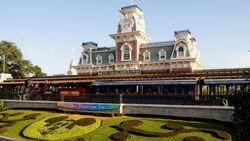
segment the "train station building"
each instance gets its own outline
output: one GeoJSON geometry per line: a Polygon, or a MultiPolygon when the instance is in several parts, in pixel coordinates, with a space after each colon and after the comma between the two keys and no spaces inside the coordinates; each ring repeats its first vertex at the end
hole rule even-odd
{"type": "Polygon", "coordinates": [[[203,66],[199,60],[200,54],[196,40],[189,30],[173,31],[173,39],[166,39],[166,41],[157,42],[151,41],[150,37],[146,34],[144,16],[143,11],[136,5],[126,7],[122,7],[120,11],[122,16],[117,25],[117,32],[109,35],[115,41],[115,47],[99,47],[96,42],[82,42],[82,51],[78,62],[75,66],[71,61],[67,75],[63,76],[33,77],[29,77],[22,79],[10,79],[0,83],[0,93],[16,93],[16,89],[20,89],[24,87],[30,87],[35,90],[30,93],[48,94],[55,93],[66,96],[81,96],[85,94],[115,94],[121,94],[132,95],[136,94],[147,95],[153,94],[158,95],[212,95],[222,94],[227,95],[232,95],[241,92],[250,92],[250,68],[212,69],[203,69],[203,66]]]}

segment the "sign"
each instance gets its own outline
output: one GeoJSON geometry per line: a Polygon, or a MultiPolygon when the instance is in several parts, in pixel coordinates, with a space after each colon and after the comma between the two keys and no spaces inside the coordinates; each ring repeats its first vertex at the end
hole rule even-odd
{"type": "Polygon", "coordinates": [[[121,70],[119,71],[112,71],[98,72],[98,75],[113,75],[128,74],[141,74],[141,71],[139,70],[121,70]]]}
{"type": "Polygon", "coordinates": [[[111,110],[116,110],[120,108],[120,105],[118,104],[99,104],[83,103],[76,103],[62,102],[58,102],[57,105],[59,108],[63,108],[77,110],[83,110],[96,111],[111,110]]]}

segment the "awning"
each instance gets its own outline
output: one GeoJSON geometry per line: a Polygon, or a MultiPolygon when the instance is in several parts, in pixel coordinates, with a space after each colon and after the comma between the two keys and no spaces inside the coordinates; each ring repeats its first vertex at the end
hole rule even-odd
{"type": "Polygon", "coordinates": [[[100,82],[95,82],[91,85],[94,86],[110,86],[127,85],[194,85],[196,84],[196,80],[163,80],[161,81],[116,81],[100,82]]]}
{"type": "Polygon", "coordinates": [[[226,84],[224,85],[229,84],[227,85],[233,84],[231,85],[236,84],[250,84],[250,80],[240,79],[221,79],[223,80],[218,79],[215,79],[211,80],[204,80],[205,85],[213,84],[217,85],[216,84],[220,85],[221,83],[221,85],[226,84]]]}

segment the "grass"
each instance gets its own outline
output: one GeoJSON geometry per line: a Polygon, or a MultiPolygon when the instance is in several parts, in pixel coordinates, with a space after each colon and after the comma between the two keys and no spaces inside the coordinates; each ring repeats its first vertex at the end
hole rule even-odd
{"type": "MultiPolygon", "coordinates": [[[[33,113],[42,113],[35,119],[31,120],[27,120],[16,122],[14,125],[7,128],[7,132],[6,132],[0,135],[13,138],[23,140],[29,140],[26,138],[24,138],[20,132],[21,131],[27,126],[35,122],[50,116],[52,116],[58,114],[54,112],[40,111],[24,110],[9,110],[7,111],[1,111],[0,113],[4,113],[7,112],[11,114],[19,112],[22,112],[23,114],[11,117],[9,117],[9,120],[13,120],[22,118],[25,115],[33,113]]],[[[0,116],[1,119],[3,117],[1,116],[0,116]]],[[[0,124],[2,124],[1,122],[0,124]]]]}
{"type": "MultiPolygon", "coordinates": [[[[116,133],[121,132],[117,129],[110,126],[118,126],[121,122],[129,120],[140,120],[144,123],[136,128],[148,131],[155,132],[163,132],[161,133],[171,132],[172,130],[166,128],[166,123],[171,122],[177,123],[183,125],[185,129],[201,128],[221,130],[231,134],[234,138],[234,131],[230,128],[228,128],[222,125],[202,122],[190,121],[179,120],[175,120],[160,118],[150,118],[128,117],[125,116],[121,117],[98,117],[102,122],[100,127],[93,131],[89,133],[84,131],[80,133],[82,134],[77,134],[77,136],[72,136],[70,140],[83,140],[83,137],[87,141],[112,141],[111,136],[116,133]]],[[[28,129],[31,124],[36,122],[40,124],[50,117],[54,117],[66,114],[47,111],[43,111],[21,110],[9,110],[7,111],[0,111],[0,113],[8,112],[9,114],[13,113],[22,112],[23,114],[40,113],[40,115],[35,119],[21,121],[17,122],[12,126],[8,128],[8,131],[0,135],[18,139],[23,140],[33,140],[23,137],[22,132],[28,129]]],[[[126,141],[181,141],[185,138],[189,136],[196,136],[210,141],[223,141],[215,137],[208,133],[193,132],[191,133],[187,133],[179,134],[173,137],[144,137],[140,135],[136,135],[131,133],[129,133],[130,138],[126,141]]],[[[75,120],[84,117],[89,117],[91,116],[79,115],[73,114],[69,116],[75,120]]],[[[24,115],[19,115],[15,116],[9,118],[12,120],[22,117],[24,115]]],[[[76,133],[81,130],[78,128],[71,133],[76,133]]],[[[30,131],[34,132],[38,130],[32,129],[30,131]]],[[[0,118],[2,118],[1,116],[0,114],[0,118]]],[[[233,140],[236,141],[236,139],[233,140]]],[[[45,124],[47,123],[42,123],[45,124]]]]}
{"type": "MultiPolygon", "coordinates": [[[[127,117],[119,117],[109,120],[105,120],[100,128],[86,135],[85,134],[85,139],[90,141],[94,140],[111,141],[113,140],[110,138],[111,135],[120,132],[116,129],[109,126],[118,125],[123,121],[130,120],[142,120],[143,124],[137,127],[140,129],[153,132],[161,132],[163,133],[172,131],[165,128],[164,127],[168,121],[173,121],[177,123],[183,123],[185,124],[184,128],[187,129],[200,128],[215,129],[225,131],[231,133],[232,133],[232,130],[221,125],[208,123],[200,122],[195,122],[174,120],[164,119],[156,118],[158,119],[152,118],[147,118],[127,117]]],[[[220,139],[216,138],[210,134],[209,133],[193,132],[191,133],[186,133],[174,136],[175,137],[144,137],[139,135],[129,134],[132,137],[127,141],[181,141],[188,136],[195,136],[203,138],[210,141],[223,141],[220,139]]]]}
{"type": "MultiPolygon", "coordinates": [[[[26,128],[24,129],[23,134],[26,137],[34,139],[43,140],[69,140],[75,137],[78,137],[84,134],[86,134],[94,130],[100,126],[101,122],[98,118],[93,118],[95,117],[90,118],[86,118],[86,116],[76,115],[70,115],[72,116],[68,116],[68,118],[59,122],[55,122],[55,123],[50,126],[47,127],[48,122],[45,121],[54,117],[52,117],[46,118],[32,124],[26,128]],[[94,119],[94,122],[91,123],[83,126],[76,124],[78,123],[73,123],[81,119],[94,119]],[[58,126],[56,126],[57,123],[61,123],[60,122],[63,123],[58,126]],[[70,128],[66,128],[71,125],[73,125],[74,126],[70,128]],[[60,126],[64,124],[66,124],[66,126],[60,126]],[[54,130],[51,129],[53,128],[54,130]]],[[[61,117],[59,116],[54,116],[57,117],[61,117]]]]}

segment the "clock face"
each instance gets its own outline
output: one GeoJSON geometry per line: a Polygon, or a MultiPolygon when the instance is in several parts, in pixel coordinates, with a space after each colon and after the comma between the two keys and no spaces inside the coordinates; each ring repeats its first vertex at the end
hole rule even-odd
{"type": "Polygon", "coordinates": [[[122,23],[122,28],[123,32],[128,32],[132,31],[132,29],[133,21],[130,19],[124,19],[124,21],[122,23]]]}

